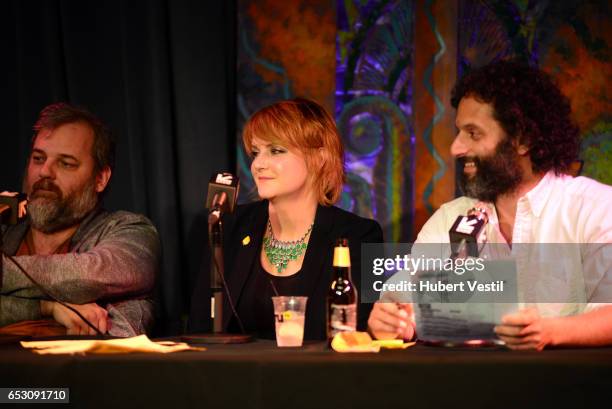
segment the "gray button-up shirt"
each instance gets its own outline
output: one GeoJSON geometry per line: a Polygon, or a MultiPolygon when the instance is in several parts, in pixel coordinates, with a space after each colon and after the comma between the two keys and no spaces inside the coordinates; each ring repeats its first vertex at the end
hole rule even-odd
{"type": "MultiPolygon", "coordinates": [[[[112,213],[98,208],[87,216],[71,239],[68,254],[21,256],[15,258],[29,274],[50,293],[64,302],[79,304],[96,302],[108,310],[112,323],[109,333],[114,336],[131,336],[148,332],[153,324],[153,307],[152,296],[160,259],[160,243],[156,229],[145,216],[122,211],[112,213]]],[[[3,255],[0,294],[0,326],[26,320],[41,319],[40,300],[47,297],[7,258],[3,255]]],[[[6,229],[3,236],[3,252],[12,256],[16,253],[29,228],[27,221],[6,229]]]]}

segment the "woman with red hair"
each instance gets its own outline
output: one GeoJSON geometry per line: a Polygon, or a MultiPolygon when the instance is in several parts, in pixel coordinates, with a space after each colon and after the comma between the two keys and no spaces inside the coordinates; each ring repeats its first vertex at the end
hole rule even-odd
{"type": "MultiPolygon", "coordinates": [[[[344,179],[342,143],[333,119],[325,109],[311,100],[298,98],[276,103],[260,110],[251,117],[244,128],[243,143],[252,160],[251,169],[260,201],[238,207],[236,212],[224,219],[225,240],[224,244],[226,283],[246,332],[261,338],[275,338],[274,317],[271,297],[277,294],[283,295],[308,296],[304,338],[318,340],[326,339],[326,296],[332,277],[332,260],[334,243],[337,238],[349,238],[353,281],[359,291],[360,275],[360,251],[362,242],[382,242],[382,230],[376,221],[362,218],[332,205],[339,200],[344,179]]],[[[206,318],[200,308],[196,289],[191,319],[191,330],[198,331],[205,329],[206,318]]],[[[371,305],[358,304],[358,328],[364,330],[371,305]]],[[[239,322],[226,310],[224,328],[229,332],[240,332],[239,322]]]]}

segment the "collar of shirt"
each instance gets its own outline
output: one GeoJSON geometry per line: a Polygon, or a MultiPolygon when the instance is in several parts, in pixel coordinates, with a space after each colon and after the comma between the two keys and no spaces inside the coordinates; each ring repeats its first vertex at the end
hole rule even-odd
{"type": "Polygon", "coordinates": [[[529,205],[532,212],[536,217],[540,217],[541,213],[551,194],[555,178],[554,171],[550,169],[542,178],[537,185],[518,201],[524,198],[529,202],[529,205]]]}

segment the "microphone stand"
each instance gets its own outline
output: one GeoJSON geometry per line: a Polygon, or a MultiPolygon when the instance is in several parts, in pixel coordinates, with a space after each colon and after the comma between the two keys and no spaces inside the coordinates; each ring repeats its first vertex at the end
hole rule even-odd
{"type": "Polygon", "coordinates": [[[210,334],[196,334],[186,335],[182,337],[185,341],[193,343],[214,344],[222,344],[243,343],[252,342],[253,336],[246,334],[231,334],[223,332],[223,317],[224,293],[227,289],[224,272],[223,241],[223,233],[219,207],[215,207],[209,214],[208,224],[209,240],[211,250],[210,273],[211,303],[211,317],[213,321],[213,332],[210,334]]]}
{"type": "Polygon", "coordinates": [[[209,230],[211,249],[210,272],[211,304],[211,317],[213,320],[213,332],[216,334],[222,333],[223,323],[223,288],[224,266],[222,240],[222,223],[219,218],[217,221],[209,224],[209,230]]]}

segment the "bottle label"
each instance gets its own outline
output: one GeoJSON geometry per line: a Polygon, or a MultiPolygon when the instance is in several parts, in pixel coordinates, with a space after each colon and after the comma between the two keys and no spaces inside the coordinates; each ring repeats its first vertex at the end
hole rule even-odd
{"type": "Polygon", "coordinates": [[[334,267],[351,267],[350,256],[350,251],[348,247],[335,247],[334,251],[333,264],[334,267]]]}
{"type": "Polygon", "coordinates": [[[348,305],[331,304],[330,313],[330,337],[334,337],[338,332],[351,331],[356,331],[357,315],[357,308],[356,304],[348,305]]]}

